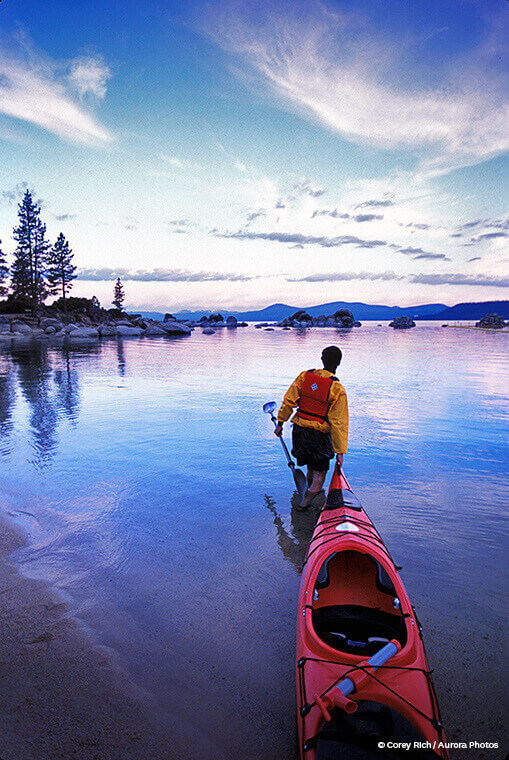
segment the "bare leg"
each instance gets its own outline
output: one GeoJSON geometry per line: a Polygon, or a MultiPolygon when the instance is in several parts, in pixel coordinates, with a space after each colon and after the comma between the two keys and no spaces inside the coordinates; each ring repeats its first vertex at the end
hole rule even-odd
{"type": "Polygon", "coordinates": [[[312,483],[313,479],[313,472],[309,465],[307,467],[307,488],[309,489],[312,483]]]}
{"type": "Polygon", "coordinates": [[[301,503],[300,508],[301,510],[307,509],[316,495],[322,490],[326,476],[326,472],[316,471],[310,471],[308,467],[308,488],[301,503]],[[312,476],[311,484],[309,481],[309,472],[312,476]]]}

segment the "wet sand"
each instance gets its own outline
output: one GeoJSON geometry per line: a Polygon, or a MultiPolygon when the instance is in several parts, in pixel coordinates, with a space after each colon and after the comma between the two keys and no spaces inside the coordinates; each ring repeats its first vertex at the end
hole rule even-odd
{"type": "Polygon", "coordinates": [[[103,647],[94,646],[81,628],[68,614],[67,605],[45,584],[22,577],[7,560],[9,553],[23,544],[23,534],[0,518],[0,726],[0,757],[4,760],[129,760],[160,760],[170,757],[167,738],[155,705],[148,694],[134,688],[126,675],[115,665],[113,653],[103,647]]]}

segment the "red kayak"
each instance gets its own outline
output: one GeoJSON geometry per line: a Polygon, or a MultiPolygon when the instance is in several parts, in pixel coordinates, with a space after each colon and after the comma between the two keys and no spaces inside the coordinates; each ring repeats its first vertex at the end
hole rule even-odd
{"type": "Polygon", "coordinates": [[[301,760],[401,760],[448,759],[448,754],[437,701],[422,639],[421,627],[394,563],[382,539],[351,489],[343,473],[335,471],[324,508],[320,514],[309,546],[300,587],[297,638],[297,714],[301,760]]]}

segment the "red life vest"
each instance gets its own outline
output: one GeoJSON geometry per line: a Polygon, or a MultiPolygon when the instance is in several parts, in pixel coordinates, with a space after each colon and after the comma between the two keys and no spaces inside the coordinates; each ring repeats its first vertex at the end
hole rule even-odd
{"type": "Polygon", "coordinates": [[[297,412],[298,416],[307,420],[319,420],[323,422],[327,421],[327,416],[330,405],[328,400],[330,391],[332,384],[337,378],[333,376],[329,377],[324,377],[315,373],[315,370],[308,370],[306,374],[300,394],[299,405],[297,412]]]}

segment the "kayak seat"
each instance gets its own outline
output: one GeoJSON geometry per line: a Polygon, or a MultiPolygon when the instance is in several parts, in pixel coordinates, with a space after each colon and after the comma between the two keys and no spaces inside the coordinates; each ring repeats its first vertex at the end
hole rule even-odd
{"type": "Polygon", "coordinates": [[[392,614],[379,609],[354,605],[335,605],[313,609],[312,616],[313,627],[320,639],[329,646],[339,651],[351,654],[355,654],[369,657],[378,651],[392,639],[397,639],[403,648],[406,642],[406,632],[404,618],[399,614],[392,614]]]}
{"type": "Polygon", "coordinates": [[[334,509],[342,507],[346,507],[355,510],[360,511],[362,507],[359,501],[353,492],[347,489],[332,489],[328,494],[325,504],[324,509],[334,509]]]}
{"type": "MultiPolygon", "coordinates": [[[[370,555],[365,555],[366,561],[370,561],[376,568],[376,573],[375,582],[377,590],[396,598],[396,591],[393,583],[389,575],[383,566],[370,555]]],[[[334,552],[327,558],[320,568],[314,586],[315,590],[319,590],[325,588],[329,585],[330,581],[329,565],[333,559],[337,557],[338,552],[334,552]]]]}
{"type": "Polygon", "coordinates": [[[315,586],[315,590],[319,590],[328,586],[330,582],[329,573],[329,564],[333,558],[337,556],[337,552],[334,552],[327,558],[320,568],[316,579],[315,586]]]}

